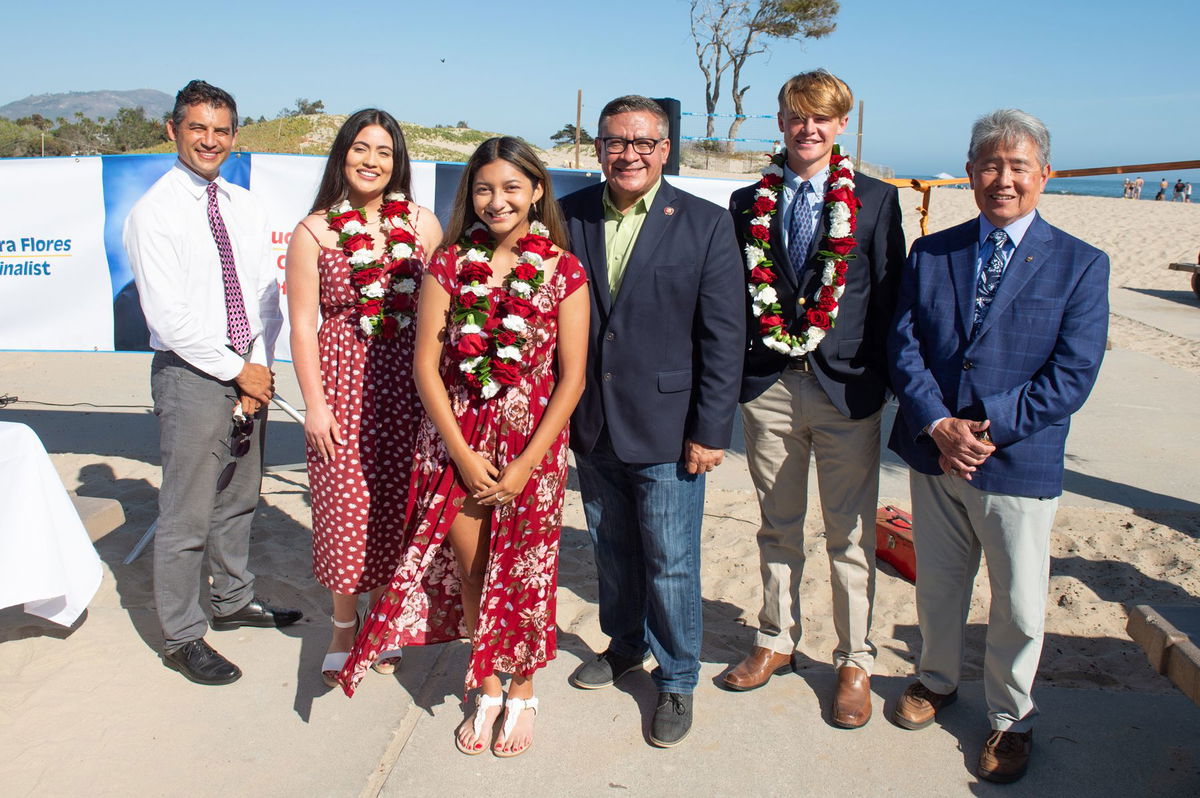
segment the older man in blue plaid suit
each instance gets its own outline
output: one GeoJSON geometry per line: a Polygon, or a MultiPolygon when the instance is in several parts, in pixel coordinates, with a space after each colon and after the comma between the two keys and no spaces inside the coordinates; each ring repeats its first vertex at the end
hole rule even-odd
{"type": "Polygon", "coordinates": [[[981,551],[987,557],[992,595],[984,667],[990,734],[980,756],[978,775],[992,781],[1014,781],[1024,774],[1032,748],[1032,722],[1037,710],[1030,693],[1042,647],[1049,564],[1049,535],[1062,486],[1064,451],[1071,415],[1082,406],[1096,379],[1106,345],[1109,261],[1106,254],[1046,223],[1035,209],[1050,174],[1048,131],[1038,119],[1018,110],[1000,110],[979,119],[973,129],[966,168],[981,216],[915,242],[902,275],[896,314],[888,343],[892,383],[901,405],[889,444],[910,466],[917,563],[917,605],[923,644],[918,679],[904,693],[892,717],[899,726],[916,730],[932,723],[938,710],[954,700],[960,676],[964,626],[981,551]]]}

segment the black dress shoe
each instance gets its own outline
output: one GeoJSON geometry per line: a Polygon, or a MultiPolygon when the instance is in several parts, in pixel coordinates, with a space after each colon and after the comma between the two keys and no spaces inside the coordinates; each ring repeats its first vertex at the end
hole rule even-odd
{"type": "Polygon", "coordinates": [[[163,654],[164,665],[178,671],[191,681],[199,684],[212,685],[222,685],[232,683],[241,677],[242,673],[239,668],[208,645],[204,639],[199,639],[188,642],[174,651],[163,654]]]}
{"type": "Polygon", "coordinates": [[[222,631],[245,627],[282,628],[291,625],[303,617],[302,612],[296,610],[276,608],[269,605],[266,599],[255,597],[246,605],[232,614],[221,616],[213,616],[211,624],[213,629],[222,631]]]}
{"type": "Polygon", "coordinates": [[[693,696],[689,694],[682,694],[667,692],[660,692],[656,709],[652,724],[650,739],[653,744],[659,747],[668,748],[677,745],[685,739],[691,729],[693,713],[693,696]]]}
{"type": "Polygon", "coordinates": [[[632,658],[621,657],[607,650],[591,661],[584,664],[567,679],[571,685],[580,689],[598,689],[610,686],[623,676],[633,671],[642,669],[649,655],[632,658]]]}

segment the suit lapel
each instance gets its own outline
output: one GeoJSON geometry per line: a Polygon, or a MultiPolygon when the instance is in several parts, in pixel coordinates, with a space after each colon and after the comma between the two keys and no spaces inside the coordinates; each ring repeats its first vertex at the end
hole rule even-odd
{"type": "MultiPolygon", "coordinates": [[[[677,201],[677,193],[667,182],[663,180],[634,243],[626,265],[617,296],[612,302],[613,305],[621,301],[621,297],[634,290],[651,270],[652,258],[660,241],[670,226],[678,210],[677,201]]],[[[603,245],[603,229],[601,225],[601,237],[603,245]]]]}
{"type": "Polygon", "coordinates": [[[952,247],[950,253],[950,275],[954,285],[960,319],[963,325],[964,335],[969,335],[973,325],[976,284],[975,265],[979,252],[978,240],[979,232],[979,223],[978,218],[973,222],[966,225],[963,230],[964,240],[961,245],[952,247]]]}
{"type": "Polygon", "coordinates": [[[601,194],[593,205],[599,207],[598,216],[583,225],[585,261],[591,268],[588,277],[599,307],[607,315],[610,311],[612,302],[606,265],[607,265],[604,227],[605,221],[601,194]]]}
{"type": "Polygon", "coordinates": [[[1052,235],[1050,226],[1037,214],[1018,247],[1011,256],[992,302],[982,323],[977,337],[982,336],[1002,314],[1047,259],[1051,248],[1052,235]]]}
{"type": "Polygon", "coordinates": [[[771,240],[771,250],[774,256],[773,260],[776,266],[775,270],[789,286],[793,294],[799,289],[794,267],[790,261],[784,241],[783,226],[786,209],[776,211],[772,217],[770,230],[771,240]]]}

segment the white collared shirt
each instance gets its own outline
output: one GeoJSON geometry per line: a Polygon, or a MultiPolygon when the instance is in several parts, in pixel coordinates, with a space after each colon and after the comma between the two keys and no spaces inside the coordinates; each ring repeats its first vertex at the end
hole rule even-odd
{"type": "MultiPolygon", "coordinates": [[[[223,382],[236,378],[246,361],[229,348],[228,327],[221,263],[208,220],[206,181],[178,162],[137,201],[125,223],[123,240],[139,292],[141,305],[151,334],[150,344],[155,350],[172,351],[187,362],[223,382]]],[[[263,209],[248,191],[217,177],[218,206],[229,235],[252,338],[249,362],[267,366],[272,363],[274,345],[282,324],[275,267],[271,255],[269,230],[263,209]]]]}

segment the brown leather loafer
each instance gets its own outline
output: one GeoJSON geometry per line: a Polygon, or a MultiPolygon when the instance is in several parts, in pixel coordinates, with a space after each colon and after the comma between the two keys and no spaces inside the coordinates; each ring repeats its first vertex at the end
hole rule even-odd
{"type": "Polygon", "coordinates": [[[758,688],[766,684],[773,675],[793,671],[791,655],[777,653],[765,647],[755,646],[749,655],[724,677],[722,683],[725,688],[734,691],[746,691],[758,688]]]}
{"type": "Polygon", "coordinates": [[[977,773],[980,778],[997,783],[1011,783],[1021,778],[1025,773],[1032,750],[1032,731],[1021,732],[993,730],[981,751],[977,773]]]}
{"type": "Polygon", "coordinates": [[[893,715],[893,721],[902,728],[913,730],[923,729],[933,723],[938,710],[953,703],[957,698],[957,690],[947,694],[940,694],[931,690],[918,680],[908,686],[896,706],[893,715]]]}
{"type": "Polygon", "coordinates": [[[831,718],[833,724],[838,727],[850,729],[862,727],[869,721],[872,713],[872,707],[870,687],[870,675],[863,670],[853,665],[838,667],[837,674],[837,685],[831,718]]]}

